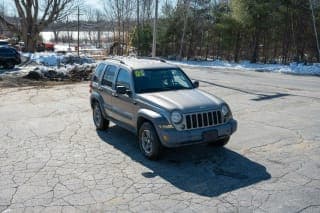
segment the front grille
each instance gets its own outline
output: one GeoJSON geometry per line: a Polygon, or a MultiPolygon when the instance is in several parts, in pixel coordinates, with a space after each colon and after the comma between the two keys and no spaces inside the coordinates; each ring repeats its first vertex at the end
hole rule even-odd
{"type": "Polygon", "coordinates": [[[217,110],[218,111],[200,112],[196,113],[184,114],[184,118],[186,129],[193,129],[206,127],[219,125],[223,123],[223,121],[221,111],[217,110]]]}

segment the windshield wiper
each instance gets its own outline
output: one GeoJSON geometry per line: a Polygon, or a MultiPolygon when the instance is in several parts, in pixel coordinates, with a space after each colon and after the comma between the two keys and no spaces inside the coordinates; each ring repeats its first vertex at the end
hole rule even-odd
{"type": "Polygon", "coordinates": [[[146,88],[148,89],[143,89],[139,90],[138,94],[139,93],[142,93],[155,92],[161,91],[160,88],[146,88]]]}
{"type": "Polygon", "coordinates": [[[184,87],[180,86],[182,87],[171,87],[155,88],[149,88],[138,90],[139,92],[137,93],[145,93],[154,92],[169,91],[189,89],[193,89],[191,88],[184,87]]]}

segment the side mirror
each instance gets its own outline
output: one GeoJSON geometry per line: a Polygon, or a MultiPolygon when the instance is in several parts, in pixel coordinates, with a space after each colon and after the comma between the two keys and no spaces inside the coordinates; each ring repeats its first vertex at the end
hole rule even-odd
{"type": "Polygon", "coordinates": [[[126,94],[127,92],[127,90],[125,86],[116,86],[116,93],[121,94],[126,94]]]}
{"type": "Polygon", "coordinates": [[[199,86],[199,81],[195,80],[197,81],[193,81],[193,84],[194,88],[198,88],[199,86]]]}

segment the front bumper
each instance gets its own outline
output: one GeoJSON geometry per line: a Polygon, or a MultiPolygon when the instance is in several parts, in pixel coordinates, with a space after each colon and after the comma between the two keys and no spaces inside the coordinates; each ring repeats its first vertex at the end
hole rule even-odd
{"type": "Polygon", "coordinates": [[[176,147],[194,144],[201,143],[209,142],[208,137],[203,137],[207,133],[216,133],[210,135],[210,141],[213,141],[221,139],[231,135],[237,130],[237,121],[232,119],[231,120],[224,124],[216,126],[198,129],[187,130],[183,131],[178,131],[175,129],[163,129],[158,126],[156,128],[159,138],[163,146],[168,147],[176,147]]]}

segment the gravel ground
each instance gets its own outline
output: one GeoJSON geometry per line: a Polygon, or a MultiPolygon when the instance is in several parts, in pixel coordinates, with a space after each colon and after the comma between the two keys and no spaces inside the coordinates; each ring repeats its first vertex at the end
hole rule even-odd
{"type": "Polygon", "coordinates": [[[234,117],[239,121],[239,129],[226,147],[217,149],[204,145],[193,146],[166,150],[160,161],[155,162],[147,160],[139,153],[136,136],[116,126],[112,126],[107,132],[97,132],[93,125],[89,103],[88,83],[81,83],[51,87],[43,86],[7,88],[0,88],[0,212],[112,212],[116,211],[135,212],[320,212],[320,130],[320,78],[276,74],[202,68],[185,68],[186,72],[193,78],[200,80],[200,89],[218,95],[227,101],[233,110],[234,117]]]}

